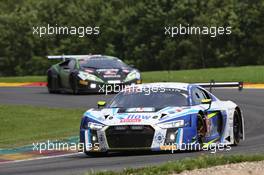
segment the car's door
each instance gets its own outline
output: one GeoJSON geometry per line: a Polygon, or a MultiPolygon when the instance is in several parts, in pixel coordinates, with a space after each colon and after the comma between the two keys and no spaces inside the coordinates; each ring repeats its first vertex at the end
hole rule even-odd
{"type": "Polygon", "coordinates": [[[75,60],[68,60],[64,61],[64,62],[60,64],[60,73],[61,83],[64,88],[70,88],[69,77],[72,69],[74,68],[75,64],[75,60]]]}
{"type": "Polygon", "coordinates": [[[218,106],[217,102],[213,101],[211,98],[211,97],[205,90],[198,87],[197,87],[192,90],[192,98],[194,105],[198,105],[205,109],[206,109],[210,106],[207,104],[201,104],[201,101],[204,99],[211,99],[212,101],[212,103],[210,109],[208,110],[205,118],[206,122],[207,131],[206,136],[206,140],[210,141],[216,139],[220,138],[222,127],[223,119],[221,113],[218,109],[217,104],[218,106]]]}

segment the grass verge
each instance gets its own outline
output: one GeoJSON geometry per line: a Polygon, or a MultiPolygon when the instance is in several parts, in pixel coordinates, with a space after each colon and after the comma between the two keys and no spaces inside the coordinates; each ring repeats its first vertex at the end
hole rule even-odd
{"type": "Polygon", "coordinates": [[[16,77],[0,77],[0,82],[9,83],[16,83],[31,82],[46,82],[46,76],[20,76],[16,77]]]}
{"type": "Polygon", "coordinates": [[[94,173],[90,172],[86,173],[86,175],[91,175],[89,174],[98,175],[143,175],[141,174],[148,175],[164,175],[183,172],[185,170],[192,170],[197,169],[206,168],[214,166],[227,164],[244,162],[248,161],[248,162],[264,160],[264,155],[259,154],[261,155],[236,155],[226,156],[220,155],[202,156],[195,158],[186,158],[182,160],[179,160],[166,163],[161,165],[155,166],[151,166],[143,168],[133,169],[126,169],[120,172],[108,171],[102,172],[98,172],[94,173]]]}
{"type": "Polygon", "coordinates": [[[143,72],[142,74],[144,83],[145,82],[153,82],[166,81],[187,82],[191,83],[200,82],[211,82],[209,81],[214,80],[217,82],[224,82],[241,81],[251,83],[264,83],[264,66],[246,66],[244,67],[234,67],[220,68],[200,69],[192,70],[170,71],[163,71],[143,72]]]}
{"type": "Polygon", "coordinates": [[[40,141],[53,140],[51,139],[58,140],[72,136],[78,135],[80,119],[85,109],[62,109],[58,108],[38,107],[29,106],[21,105],[0,105],[0,148],[8,148],[25,145],[26,144],[32,144],[32,142],[40,141]]]}
{"type": "MultiPolygon", "coordinates": [[[[208,82],[214,80],[218,82],[231,81],[241,81],[251,83],[264,83],[264,66],[245,66],[243,67],[232,67],[220,68],[198,69],[191,70],[169,71],[160,71],[142,72],[143,82],[159,82],[164,81],[185,82],[191,82],[189,83],[198,82],[208,82]]],[[[13,82],[46,82],[46,76],[24,76],[22,77],[0,77],[0,82],[8,82],[6,83],[13,82]]]]}

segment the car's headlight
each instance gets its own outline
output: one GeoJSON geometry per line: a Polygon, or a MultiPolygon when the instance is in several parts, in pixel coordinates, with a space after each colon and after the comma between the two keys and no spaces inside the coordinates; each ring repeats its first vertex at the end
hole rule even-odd
{"type": "Polygon", "coordinates": [[[91,122],[88,122],[87,126],[89,126],[87,127],[93,130],[99,130],[103,128],[104,126],[104,125],[91,122]]]}
{"type": "Polygon", "coordinates": [[[96,76],[92,74],[86,72],[80,71],[78,75],[82,80],[90,80],[92,81],[103,82],[101,83],[105,82],[96,76]]]}
{"type": "Polygon", "coordinates": [[[136,79],[140,79],[140,73],[139,72],[134,70],[135,71],[130,72],[127,76],[125,80],[125,82],[126,82],[136,79]]]}
{"type": "Polygon", "coordinates": [[[173,128],[177,128],[185,126],[184,125],[184,120],[178,120],[170,122],[169,122],[158,124],[158,126],[164,129],[173,128]]]}

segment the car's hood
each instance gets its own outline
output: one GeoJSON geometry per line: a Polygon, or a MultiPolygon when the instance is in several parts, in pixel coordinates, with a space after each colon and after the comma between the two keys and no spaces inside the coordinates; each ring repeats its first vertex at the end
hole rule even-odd
{"type": "Polygon", "coordinates": [[[106,108],[101,110],[95,109],[91,109],[87,111],[84,115],[92,121],[104,124],[105,125],[150,125],[154,124],[161,123],[180,117],[196,113],[199,110],[188,107],[167,107],[158,111],[152,110],[151,112],[150,108],[127,108],[126,110],[119,108],[106,108]]]}

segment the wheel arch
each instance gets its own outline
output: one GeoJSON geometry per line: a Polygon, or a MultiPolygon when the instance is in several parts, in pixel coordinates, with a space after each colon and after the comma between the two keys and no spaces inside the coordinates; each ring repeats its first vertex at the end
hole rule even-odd
{"type": "Polygon", "coordinates": [[[201,110],[199,110],[196,116],[197,116],[195,120],[196,129],[196,133],[197,141],[200,143],[204,143],[205,139],[206,128],[205,121],[205,112],[201,110]],[[203,128],[201,131],[203,132],[200,132],[204,134],[199,134],[198,131],[200,127],[198,125],[198,119],[199,121],[198,117],[199,115],[201,116],[203,128]]]}

